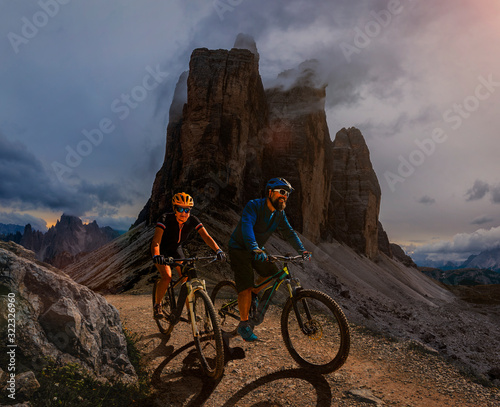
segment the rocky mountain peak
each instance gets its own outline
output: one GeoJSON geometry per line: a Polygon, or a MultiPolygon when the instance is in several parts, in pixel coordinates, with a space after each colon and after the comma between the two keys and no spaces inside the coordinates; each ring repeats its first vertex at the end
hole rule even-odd
{"type": "Polygon", "coordinates": [[[81,219],[75,216],[63,214],[54,226],[50,227],[46,233],[32,230],[31,225],[26,225],[20,244],[26,248],[35,252],[38,259],[58,267],[63,268],[74,261],[79,254],[94,250],[117,237],[119,233],[110,228],[103,228],[99,227],[96,221],[84,225],[81,219]]]}
{"type": "Polygon", "coordinates": [[[56,227],[58,226],[57,225],[64,226],[83,226],[83,223],[80,218],[76,217],[77,216],[69,215],[63,212],[60,219],[56,221],[56,227]]]}
{"type": "Polygon", "coordinates": [[[496,271],[500,271],[500,248],[496,248],[483,251],[476,255],[471,255],[459,268],[472,268],[487,269],[496,271]]]}
{"type": "Polygon", "coordinates": [[[256,61],[258,65],[259,58],[259,55],[256,44],[254,38],[250,35],[242,33],[241,33],[237,35],[233,48],[240,49],[246,49],[253,53],[256,57],[256,61]]]}
{"type": "Polygon", "coordinates": [[[273,86],[265,91],[258,69],[258,52],[252,37],[240,34],[232,50],[195,49],[191,56],[188,75],[181,75],[173,100],[167,134],[165,161],[154,182],[151,197],[136,221],[136,225],[144,221],[152,224],[162,212],[170,209],[170,200],[173,193],[181,190],[190,193],[195,199],[197,210],[206,211],[213,207],[225,207],[239,212],[248,200],[261,197],[266,181],[273,177],[283,177],[290,181],[295,189],[287,207],[287,213],[293,227],[314,242],[336,239],[371,257],[377,255],[379,228],[380,188],[369,158],[369,152],[361,132],[354,128],[340,130],[332,143],[326,120],[325,107],[325,84],[320,79],[318,62],[311,60],[281,74],[273,86]],[[186,100],[180,110],[180,102],[186,100]],[[186,84],[187,94],[183,99],[186,84]]]}

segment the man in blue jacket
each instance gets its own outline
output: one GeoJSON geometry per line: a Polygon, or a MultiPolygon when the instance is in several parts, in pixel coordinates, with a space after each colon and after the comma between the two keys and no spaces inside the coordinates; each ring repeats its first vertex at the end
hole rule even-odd
{"type": "Polygon", "coordinates": [[[288,197],[293,190],[289,182],[282,178],[274,178],[268,181],[265,191],[266,198],[249,201],[244,208],[241,218],[230,239],[228,252],[238,293],[238,302],[241,320],[237,330],[245,341],[254,341],[258,339],[254,333],[251,325],[248,320],[252,299],[252,292],[255,296],[257,291],[254,287],[254,277],[253,268],[260,275],[261,281],[277,272],[279,268],[273,263],[267,262],[267,256],[263,247],[273,232],[278,231],[299,253],[308,258],[310,257],[310,253],[306,251],[302,243],[288,221],[284,211],[288,197]]]}

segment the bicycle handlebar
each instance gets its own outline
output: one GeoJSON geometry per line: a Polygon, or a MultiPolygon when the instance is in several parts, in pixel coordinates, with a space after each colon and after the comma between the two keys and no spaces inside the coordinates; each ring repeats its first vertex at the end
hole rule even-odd
{"type": "Polygon", "coordinates": [[[216,260],[217,258],[217,256],[213,255],[214,256],[199,257],[195,257],[176,259],[172,259],[173,262],[195,262],[201,260],[216,260]]]}
{"type": "MultiPolygon", "coordinates": [[[[199,257],[194,257],[184,258],[174,259],[171,257],[167,257],[161,256],[161,262],[156,264],[161,264],[169,266],[182,267],[184,264],[181,263],[193,263],[200,260],[212,260],[212,262],[216,261],[218,256],[214,255],[213,256],[199,257]]],[[[207,263],[210,264],[211,262],[207,263]]]]}
{"type": "Polygon", "coordinates": [[[304,259],[302,255],[292,256],[272,255],[268,255],[269,261],[292,261],[301,260],[303,261],[304,259]]]}

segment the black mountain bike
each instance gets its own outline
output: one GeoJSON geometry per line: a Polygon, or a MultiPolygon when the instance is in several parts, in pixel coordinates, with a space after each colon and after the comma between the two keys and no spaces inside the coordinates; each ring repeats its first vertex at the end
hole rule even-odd
{"type": "MultiPolygon", "coordinates": [[[[287,299],[282,310],[281,321],[281,332],[286,347],[292,357],[300,366],[322,374],[333,372],[341,367],[345,362],[348,356],[350,347],[350,335],[348,322],[343,312],[337,303],[325,293],[316,290],[304,289],[297,278],[293,278],[288,267],[289,262],[303,261],[302,256],[276,256],[269,256],[269,261],[283,261],[283,268],[254,288],[262,287],[274,280],[273,284],[267,287],[260,298],[257,307],[252,303],[249,320],[253,326],[261,324],[277,289],[284,282],[287,288],[287,299]]],[[[220,323],[222,331],[233,336],[237,335],[237,329],[240,319],[237,297],[237,292],[235,282],[227,280],[219,283],[215,286],[211,294],[212,301],[220,318],[220,323]]]]}
{"type": "MultiPolygon", "coordinates": [[[[209,264],[217,259],[215,255],[210,257],[197,257],[178,259],[173,259],[167,264],[171,267],[181,267],[181,278],[171,281],[168,289],[161,303],[164,317],[160,319],[155,319],[160,332],[169,336],[175,325],[181,321],[190,323],[196,348],[198,352],[202,368],[207,376],[217,380],[224,372],[224,352],[222,335],[215,310],[207,292],[204,280],[198,279],[195,263],[200,260],[212,260],[209,264]],[[187,319],[181,316],[186,300],[188,300],[187,319]]],[[[158,279],[154,284],[152,293],[153,305],[156,304],[155,298],[158,279]]]]}

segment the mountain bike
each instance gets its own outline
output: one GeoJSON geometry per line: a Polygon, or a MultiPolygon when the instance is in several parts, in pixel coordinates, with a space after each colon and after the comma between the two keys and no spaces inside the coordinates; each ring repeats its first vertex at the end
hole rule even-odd
{"type": "MultiPolygon", "coordinates": [[[[339,305],[328,295],[318,290],[304,289],[297,278],[292,278],[288,263],[295,263],[303,260],[302,256],[287,256],[276,255],[268,257],[269,261],[283,261],[282,269],[253,288],[261,288],[274,281],[272,285],[267,286],[258,300],[258,305],[253,301],[250,311],[249,320],[252,326],[260,325],[264,320],[265,315],[278,288],[285,282],[287,289],[287,299],[283,307],[281,317],[281,332],[286,348],[294,360],[302,367],[323,374],[332,372],[340,368],[345,362],[348,356],[350,347],[350,334],[348,322],[339,305]]],[[[218,282],[211,294],[211,298],[219,317],[222,331],[231,336],[236,336],[240,317],[237,298],[238,294],[235,283],[229,280],[218,282]]]]}
{"type": "MultiPolygon", "coordinates": [[[[172,279],[166,293],[161,302],[164,318],[155,319],[159,330],[162,334],[170,335],[175,325],[181,321],[190,323],[195,344],[203,370],[207,376],[213,379],[217,379],[222,375],[224,368],[224,354],[222,334],[214,307],[206,290],[205,281],[198,278],[195,263],[200,260],[212,260],[207,265],[216,260],[216,256],[196,257],[177,259],[168,259],[168,266],[181,268],[181,276],[176,281],[172,279]],[[187,319],[181,316],[186,300],[188,317],[187,319]]],[[[152,295],[153,307],[156,303],[156,287],[160,280],[154,282],[152,295]]]]}

